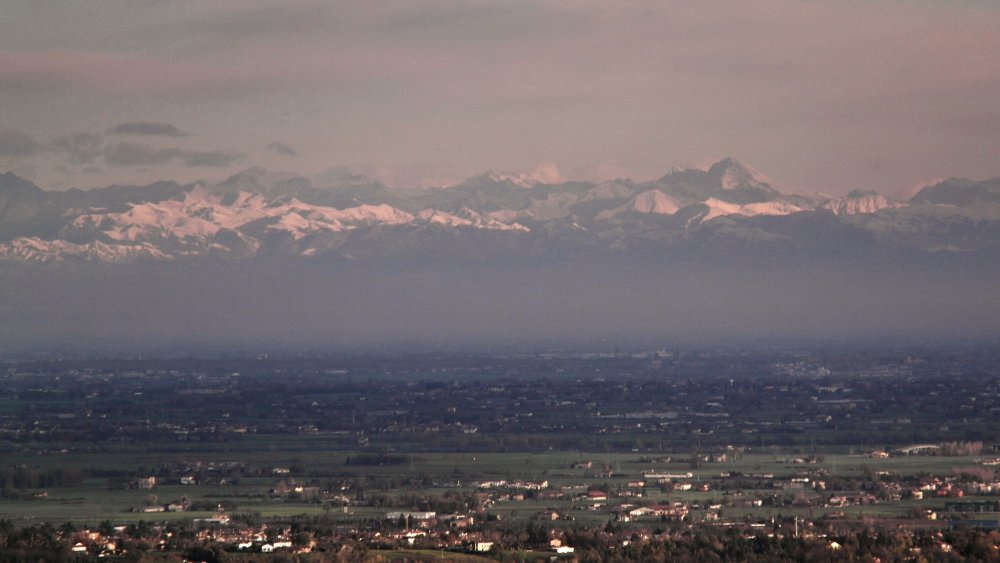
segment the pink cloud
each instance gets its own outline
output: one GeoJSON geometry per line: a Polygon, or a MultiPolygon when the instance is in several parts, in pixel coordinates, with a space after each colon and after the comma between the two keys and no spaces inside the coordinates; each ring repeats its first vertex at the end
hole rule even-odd
{"type": "Polygon", "coordinates": [[[543,183],[556,184],[563,182],[566,180],[562,175],[557,165],[554,163],[546,161],[537,164],[530,172],[530,176],[543,183]]]}
{"type": "Polygon", "coordinates": [[[424,60],[417,54],[387,47],[362,53],[354,53],[307,50],[279,53],[266,49],[256,53],[243,53],[231,60],[217,58],[212,60],[182,61],[144,55],[65,51],[0,52],[0,82],[33,88],[38,87],[66,86],[129,95],[184,95],[239,94],[263,89],[284,88],[330,84],[349,85],[381,80],[391,80],[421,77],[447,67],[449,63],[446,59],[424,60]]]}
{"type": "Polygon", "coordinates": [[[212,88],[246,81],[248,77],[238,70],[230,70],[200,63],[173,62],[146,56],[84,52],[54,51],[32,52],[7,52],[0,52],[0,81],[43,86],[65,85],[75,87],[85,87],[105,91],[133,94],[168,93],[200,88],[212,88]]]}

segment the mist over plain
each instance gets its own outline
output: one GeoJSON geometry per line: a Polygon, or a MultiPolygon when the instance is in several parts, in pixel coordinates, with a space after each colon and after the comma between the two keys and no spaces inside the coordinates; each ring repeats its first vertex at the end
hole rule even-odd
{"type": "Polygon", "coordinates": [[[408,265],[277,258],[237,262],[42,265],[5,265],[0,272],[0,340],[8,351],[58,350],[91,354],[134,353],[190,350],[197,353],[386,350],[442,346],[452,349],[495,350],[545,346],[666,346],[692,344],[738,345],[786,341],[821,342],[988,341],[1000,332],[1000,298],[992,287],[1000,268],[984,259],[943,256],[920,261],[853,259],[849,256],[814,260],[730,256],[723,259],[654,255],[620,256],[591,260],[578,256],[549,262],[414,260],[408,265]]]}

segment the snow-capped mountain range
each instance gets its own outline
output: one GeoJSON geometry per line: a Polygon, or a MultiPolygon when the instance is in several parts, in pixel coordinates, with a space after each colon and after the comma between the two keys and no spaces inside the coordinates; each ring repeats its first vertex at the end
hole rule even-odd
{"type": "Polygon", "coordinates": [[[440,235],[469,236],[493,232],[510,244],[543,247],[549,242],[571,239],[582,246],[620,250],[652,243],[665,247],[704,244],[722,239],[737,243],[775,241],[794,246],[800,240],[812,240],[809,229],[827,229],[878,247],[902,245],[924,251],[966,252],[995,247],[1000,219],[1000,179],[986,181],[950,180],[924,189],[906,203],[874,192],[856,191],[836,198],[783,194],[734,159],[725,159],[706,169],[675,170],[652,182],[552,182],[555,175],[485,173],[448,188],[396,190],[362,176],[350,174],[328,176],[320,186],[303,177],[250,168],[217,184],[179,185],[168,181],[146,186],[115,186],[87,191],[47,192],[10,173],[0,175],[0,261],[53,262],[77,259],[108,262],[191,259],[200,257],[247,258],[265,255],[350,256],[360,243],[402,248],[440,243],[440,235]]]}

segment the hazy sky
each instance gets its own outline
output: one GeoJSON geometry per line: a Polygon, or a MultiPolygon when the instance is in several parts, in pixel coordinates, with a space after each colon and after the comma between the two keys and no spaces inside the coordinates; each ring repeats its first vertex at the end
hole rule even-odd
{"type": "Polygon", "coordinates": [[[251,165],[315,175],[336,165],[371,174],[394,185],[443,184],[489,169],[517,171],[553,163],[565,178],[601,180],[613,177],[653,178],[676,166],[700,165],[731,155],[767,173],[781,186],[794,191],[840,193],[863,187],[897,195],[935,177],[964,176],[979,179],[1000,175],[1000,3],[991,1],[783,0],[670,2],[409,0],[394,2],[127,1],[77,2],[11,0],[0,8],[0,165],[50,188],[146,182],[159,179],[216,180],[251,165]]]}

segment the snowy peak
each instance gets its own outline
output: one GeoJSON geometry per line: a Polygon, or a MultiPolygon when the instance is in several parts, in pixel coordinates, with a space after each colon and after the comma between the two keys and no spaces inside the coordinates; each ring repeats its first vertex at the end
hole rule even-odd
{"type": "Polygon", "coordinates": [[[540,182],[529,174],[525,173],[516,173],[514,174],[489,171],[481,177],[493,183],[508,183],[521,188],[529,188],[533,187],[540,182]]]}
{"type": "Polygon", "coordinates": [[[804,210],[784,200],[770,202],[746,204],[734,204],[714,198],[710,198],[702,204],[708,208],[707,214],[702,217],[702,222],[709,221],[718,217],[735,215],[748,217],[761,216],[772,216],[789,215],[804,210]]]}
{"type": "Polygon", "coordinates": [[[48,240],[38,237],[17,237],[0,246],[0,256],[23,261],[59,261],[70,257],[107,262],[123,261],[143,258],[163,260],[186,256],[217,255],[243,257],[253,254],[266,245],[266,239],[290,240],[301,244],[301,254],[315,254],[318,247],[311,242],[315,238],[380,226],[401,226],[420,223],[494,230],[528,231],[523,225],[483,216],[472,210],[467,210],[459,216],[430,210],[415,215],[387,204],[365,204],[343,208],[309,204],[289,195],[273,198],[245,191],[214,193],[199,185],[169,199],[126,204],[115,209],[97,207],[81,210],[68,210],[64,215],[65,224],[58,231],[57,238],[48,240]]]}
{"type": "Polygon", "coordinates": [[[503,172],[489,171],[484,174],[474,178],[474,180],[484,180],[493,183],[506,183],[520,188],[529,189],[537,185],[550,184],[558,184],[564,182],[564,180],[556,165],[549,163],[540,163],[531,170],[526,172],[503,172]]]}
{"type": "Polygon", "coordinates": [[[499,217],[495,214],[488,214],[484,216],[466,207],[454,214],[430,208],[417,212],[416,217],[428,224],[455,228],[462,227],[491,230],[528,232],[530,229],[516,222],[510,217],[499,217]]]}
{"type": "Polygon", "coordinates": [[[631,181],[627,180],[616,179],[614,180],[603,182],[587,190],[580,199],[581,202],[597,200],[625,198],[630,197],[634,194],[636,190],[635,186],[631,181]]]}
{"type": "Polygon", "coordinates": [[[632,198],[632,209],[640,213],[655,213],[661,215],[673,215],[680,208],[674,200],[659,190],[648,190],[632,198]]]}
{"type": "Polygon", "coordinates": [[[274,195],[292,190],[310,189],[311,185],[308,179],[289,173],[268,171],[260,167],[251,167],[236,173],[214,187],[216,191],[226,192],[241,191],[270,195],[274,195]]]}
{"type": "Polygon", "coordinates": [[[0,257],[5,257],[24,262],[61,262],[71,258],[75,258],[98,262],[111,263],[127,262],[144,259],[159,260],[171,260],[173,257],[163,252],[155,246],[149,243],[124,245],[99,241],[79,244],[61,240],[47,241],[34,237],[22,237],[5,244],[0,242],[0,257]]]}
{"type": "Polygon", "coordinates": [[[507,173],[492,171],[492,170],[478,176],[475,176],[458,185],[459,186],[471,184],[486,185],[499,185],[524,189],[529,189],[540,183],[538,180],[527,173],[507,173]]]}
{"type": "Polygon", "coordinates": [[[305,204],[294,198],[268,200],[258,194],[239,192],[231,199],[208,193],[204,188],[196,187],[179,198],[160,202],[132,205],[127,211],[119,213],[99,212],[85,214],[76,218],[71,225],[81,230],[97,227],[110,239],[118,241],[150,240],[167,237],[182,240],[192,239],[197,240],[216,235],[222,229],[238,230],[251,223],[264,219],[270,220],[269,229],[288,231],[297,240],[309,233],[324,231],[335,232],[379,224],[397,225],[413,222],[413,215],[386,205],[365,205],[344,209],[305,204]]]}
{"type": "Polygon", "coordinates": [[[650,190],[634,196],[630,203],[630,207],[635,211],[641,213],[646,213],[672,215],[680,208],[677,202],[659,190],[650,190]]]}
{"type": "Polygon", "coordinates": [[[707,172],[708,176],[723,190],[731,190],[746,186],[752,186],[757,187],[762,184],[755,176],[753,172],[740,162],[732,158],[725,158],[711,166],[707,172]]]}
{"type": "Polygon", "coordinates": [[[759,179],[754,172],[734,159],[726,158],[712,165],[708,170],[694,169],[676,170],[645,186],[659,188],[680,203],[686,205],[702,202],[711,197],[730,203],[740,204],[764,202],[780,198],[781,194],[765,182],[759,179]]]}
{"type": "Polygon", "coordinates": [[[902,203],[892,200],[874,191],[855,190],[843,197],[827,199],[818,208],[828,210],[837,215],[871,214],[883,209],[889,209],[903,207],[902,203]]]}
{"type": "Polygon", "coordinates": [[[661,215],[673,215],[681,208],[676,201],[659,190],[651,189],[634,196],[624,205],[598,213],[595,219],[606,220],[631,213],[661,215]]]}
{"type": "Polygon", "coordinates": [[[705,240],[704,232],[725,232],[727,237],[750,237],[754,240],[820,240],[846,232],[860,241],[878,240],[919,249],[995,249],[1000,220],[1000,179],[977,182],[955,178],[924,189],[907,205],[870,191],[855,191],[841,197],[782,195],[750,168],[729,157],[705,169],[676,170],[654,181],[562,182],[555,167],[540,166],[528,174],[486,173],[447,189],[397,190],[338,169],[325,175],[319,190],[302,177],[250,167],[218,184],[185,185],[165,181],[145,186],[112,186],[90,190],[46,191],[9,173],[0,175],[0,260],[47,261],[74,259],[99,261],[168,260],[207,257],[238,259],[274,255],[323,255],[332,252],[355,260],[360,250],[375,258],[380,250],[398,252],[452,245],[470,253],[486,252],[480,244],[499,244],[511,249],[525,244],[540,255],[557,248],[587,248],[618,252],[638,244],[681,245],[705,240]]]}
{"type": "Polygon", "coordinates": [[[417,218],[431,225],[439,225],[449,227],[465,227],[474,225],[473,220],[448,213],[431,208],[427,208],[417,213],[417,218]]]}

